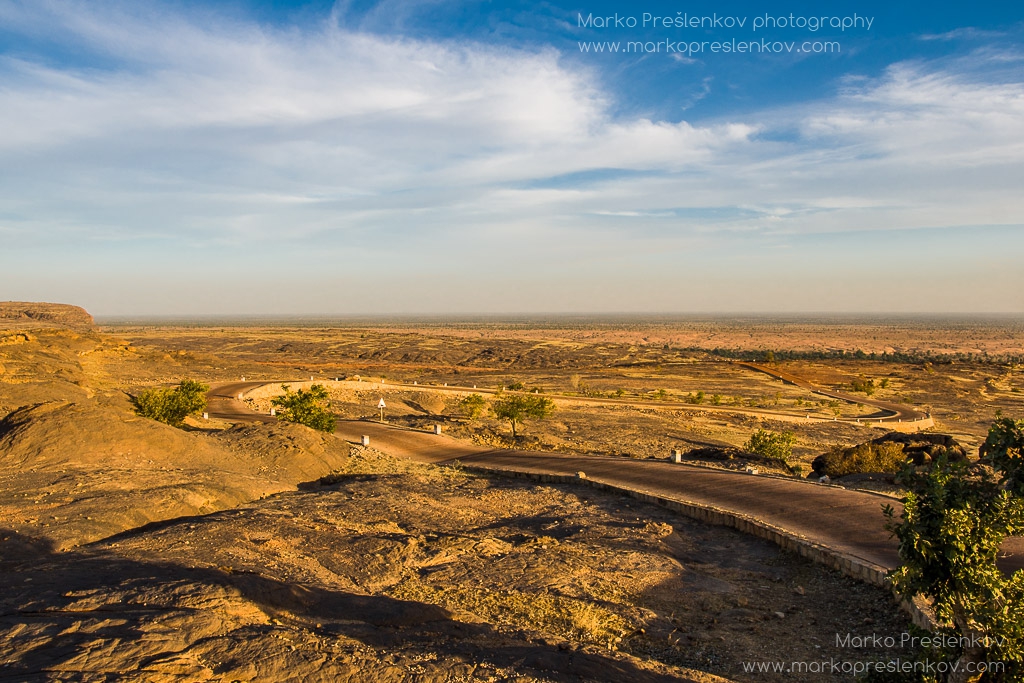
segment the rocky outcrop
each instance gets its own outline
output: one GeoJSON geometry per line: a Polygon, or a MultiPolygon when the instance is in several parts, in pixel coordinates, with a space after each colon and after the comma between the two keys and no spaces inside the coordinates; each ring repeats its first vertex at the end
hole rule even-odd
{"type": "Polygon", "coordinates": [[[891,432],[873,440],[872,443],[879,444],[893,442],[903,446],[904,453],[911,457],[916,465],[923,465],[931,462],[933,458],[945,450],[950,461],[962,461],[967,459],[966,449],[950,435],[933,433],[907,433],[891,432]]]}
{"type": "MultiPolygon", "coordinates": [[[[861,444],[847,448],[837,447],[830,452],[819,455],[812,463],[812,470],[815,476],[826,474],[836,477],[836,463],[859,456],[864,457],[867,451],[876,452],[882,449],[868,449],[867,446],[881,446],[885,444],[898,444],[903,450],[895,466],[898,471],[903,457],[908,457],[918,466],[929,464],[939,454],[944,452],[950,461],[956,462],[966,460],[967,456],[965,448],[950,435],[933,433],[911,433],[891,432],[861,444]]],[[[867,471],[861,470],[856,474],[869,473],[878,474],[882,472],[873,470],[867,471]]],[[[842,469],[849,471],[850,465],[843,464],[842,469]]]]}
{"type": "Polygon", "coordinates": [[[0,302],[0,322],[35,323],[42,323],[47,326],[88,327],[94,324],[93,317],[84,309],[74,305],[36,302],[0,302]]]}

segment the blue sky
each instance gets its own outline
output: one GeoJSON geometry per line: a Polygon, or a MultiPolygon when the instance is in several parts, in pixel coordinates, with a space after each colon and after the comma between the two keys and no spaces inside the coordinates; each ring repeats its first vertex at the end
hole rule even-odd
{"type": "Polygon", "coordinates": [[[596,312],[1024,312],[1024,9],[1008,3],[752,3],[476,2],[0,2],[0,299],[66,301],[101,315],[596,312]],[[682,16],[743,19],[743,28],[676,26],[682,16]],[[744,53],[723,52],[724,43],[748,45],[744,53]]]}

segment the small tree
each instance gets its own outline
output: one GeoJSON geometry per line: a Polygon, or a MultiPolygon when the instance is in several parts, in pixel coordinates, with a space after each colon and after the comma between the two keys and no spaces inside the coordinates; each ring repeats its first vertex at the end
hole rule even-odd
{"type": "Polygon", "coordinates": [[[964,683],[983,679],[976,666],[987,661],[1003,661],[1007,671],[985,673],[985,681],[1017,681],[1024,672],[1024,569],[1007,578],[996,565],[1004,538],[1024,532],[1024,501],[1019,476],[1024,466],[1024,421],[1000,420],[993,424],[981,452],[998,476],[998,480],[985,467],[964,462],[951,462],[945,454],[938,455],[924,473],[908,464],[897,481],[908,489],[899,522],[891,505],[884,508],[888,528],[898,540],[901,566],[889,574],[896,589],[907,598],[919,593],[933,600],[936,614],[958,638],[952,655],[958,658],[955,672],[948,677],[949,683],[964,683]]]}
{"type": "Polygon", "coordinates": [[[551,415],[555,407],[552,400],[537,395],[511,395],[499,399],[493,403],[492,409],[499,419],[509,420],[512,431],[513,439],[517,438],[517,427],[525,418],[543,419],[551,415]]]}
{"type": "Polygon", "coordinates": [[[795,435],[789,431],[778,433],[760,429],[751,435],[750,439],[744,444],[744,449],[751,452],[756,453],[767,459],[786,463],[792,454],[792,448],[796,440],[795,435]]]}
{"type": "Polygon", "coordinates": [[[461,400],[458,405],[461,412],[470,420],[475,420],[483,416],[487,409],[487,401],[479,394],[473,393],[461,400]]]}
{"type": "Polygon", "coordinates": [[[283,409],[282,419],[304,425],[324,432],[333,433],[336,428],[335,418],[324,405],[328,399],[328,393],[324,385],[314,384],[306,391],[300,389],[296,392],[291,391],[289,385],[282,385],[285,395],[272,398],[272,404],[283,409]]]}
{"type": "Polygon", "coordinates": [[[181,427],[186,417],[191,414],[202,412],[206,406],[206,396],[209,386],[193,380],[186,379],[181,381],[176,388],[154,388],[146,390],[133,399],[137,414],[177,427],[181,427]]]}

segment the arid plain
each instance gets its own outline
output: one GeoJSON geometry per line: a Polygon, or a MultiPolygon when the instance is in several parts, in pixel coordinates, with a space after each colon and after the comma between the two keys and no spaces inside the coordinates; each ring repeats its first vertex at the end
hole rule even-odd
{"type": "Polygon", "coordinates": [[[657,507],[571,484],[542,484],[406,460],[295,424],[190,418],[181,430],[136,416],[130,398],[139,391],[191,378],[213,385],[242,380],[271,383],[243,398],[248,409],[267,415],[281,382],[325,384],[339,419],[377,421],[382,397],[388,423],[425,430],[435,427],[467,443],[563,453],[665,460],[673,449],[703,466],[737,468],[753,462],[707,455],[741,448],[756,429],[794,432],[794,456],[785,468],[757,461],[758,469],[797,479],[810,476],[812,459],[833,447],[858,444],[886,433],[894,425],[871,422],[878,406],[830,398],[756,369],[760,365],[802,378],[820,389],[902,406],[931,417],[928,433],[949,434],[973,456],[995,414],[1024,415],[1024,328],[1020,320],[726,319],[453,321],[262,321],[93,324],[86,314],[69,308],[0,306],[0,570],[4,587],[0,616],[0,665],[18,680],[519,680],[791,680],[786,674],[745,673],[744,663],[768,660],[804,661],[849,655],[836,647],[835,633],[904,632],[909,621],[888,594],[731,529],[705,525],[657,507]],[[471,421],[458,404],[474,390],[487,398],[521,385],[555,401],[551,418],[525,421],[520,438],[512,442],[508,424],[487,413],[471,421]]]}

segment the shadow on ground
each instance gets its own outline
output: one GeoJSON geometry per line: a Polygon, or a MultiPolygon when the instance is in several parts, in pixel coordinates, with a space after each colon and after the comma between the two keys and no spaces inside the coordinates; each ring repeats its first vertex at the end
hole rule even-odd
{"type": "Polygon", "coordinates": [[[120,680],[252,679],[273,680],[445,680],[479,670],[512,670],[539,680],[576,681],[679,681],[688,679],[651,673],[614,658],[510,638],[487,624],[458,622],[446,609],[433,605],[283,582],[248,572],[190,567],[171,562],[144,562],[119,556],[114,547],[86,547],[59,554],[48,541],[0,529],[0,582],[5,586],[0,603],[0,652],[6,679],[47,680],[63,675],[100,679],[115,675],[120,680]]]}

